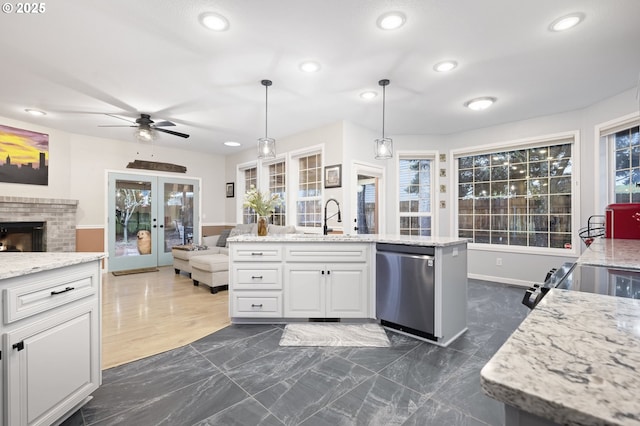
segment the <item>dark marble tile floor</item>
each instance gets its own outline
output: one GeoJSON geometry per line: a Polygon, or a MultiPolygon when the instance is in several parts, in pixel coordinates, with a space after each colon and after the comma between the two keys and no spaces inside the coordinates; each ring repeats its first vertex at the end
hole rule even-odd
{"type": "Polygon", "coordinates": [[[525,290],[499,284],[469,280],[468,293],[468,331],[446,348],[388,331],[391,348],[338,348],[282,347],[278,346],[283,326],[261,325],[230,326],[187,346],[104,371],[103,384],[94,394],[94,399],[64,422],[63,426],[112,425],[243,425],[461,425],[465,426],[502,425],[504,420],[503,406],[481,392],[479,371],[526,316],[528,309],[519,303],[525,290]]]}

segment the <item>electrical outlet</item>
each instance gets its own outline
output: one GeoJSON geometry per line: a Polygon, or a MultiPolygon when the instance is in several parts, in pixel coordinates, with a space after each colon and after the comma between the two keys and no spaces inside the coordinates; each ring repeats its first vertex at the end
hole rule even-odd
{"type": "Polygon", "coordinates": [[[498,257],[497,259],[496,257],[496,266],[502,266],[502,258],[498,257]]]}

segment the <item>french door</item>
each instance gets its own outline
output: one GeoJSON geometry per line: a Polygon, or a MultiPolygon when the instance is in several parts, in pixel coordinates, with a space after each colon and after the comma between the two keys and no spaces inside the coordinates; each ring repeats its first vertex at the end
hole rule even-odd
{"type": "Polygon", "coordinates": [[[108,232],[109,271],[117,271],[168,265],[172,263],[171,248],[175,246],[200,241],[200,226],[199,222],[200,190],[199,180],[194,179],[110,172],[108,176],[108,232]]]}

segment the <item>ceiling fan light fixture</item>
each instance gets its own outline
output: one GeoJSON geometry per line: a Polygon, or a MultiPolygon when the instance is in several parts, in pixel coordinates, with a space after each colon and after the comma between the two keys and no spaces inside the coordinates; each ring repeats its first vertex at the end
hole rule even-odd
{"type": "Polygon", "coordinates": [[[147,127],[138,127],[134,132],[137,140],[140,142],[144,143],[153,141],[156,137],[156,135],[151,128],[147,127]]]}
{"type": "Polygon", "coordinates": [[[225,31],[229,29],[229,21],[223,16],[217,13],[209,12],[210,13],[205,13],[200,16],[200,21],[203,26],[208,29],[213,31],[220,32],[225,31]]]}
{"type": "Polygon", "coordinates": [[[555,20],[551,23],[549,27],[550,31],[557,32],[564,31],[574,27],[584,20],[585,16],[582,12],[572,13],[573,14],[566,15],[555,20]]]}
{"type": "Polygon", "coordinates": [[[470,109],[475,111],[479,111],[484,110],[488,108],[498,100],[494,97],[480,97],[468,101],[464,103],[464,106],[470,109]]]}
{"type": "Polygon", "coordinates": [[[275,139],[268,137],[268,87],[272,85],[272,80],[261,80],[261,84],[265,87],[265,136],[258,139],[258,159],[272,159],[276,157],[275,143],[275,139]]]}
{"type": "Polygon", "coordinates": [[[433,69],[437,72],[447,72],[452,70],[456,68],[458,64],[457,63],[456,61],[451,60],[447,60],[438,63],[434,65],[433,69]]]}
{"type": "Polygon", "coordinates": [[[404,13],[397,11],[391,11],[393,12],[388,12],[380,16],[377,20],[377,25],[380,29],[387,30],[393,30],[397,29],[401,27],[405,24],[406,20],[406,16],[404,13]]]}
{"type": "Polygon", "coordinates": [[[375,146],[375,159],[382,160],[391,159],[393,156],[393,142],[391,138],[385,137],[385,111],[386,91],[386,87],[391,81],[387,79],[379,80],[379,85],[383,87],[382,118],[382,137],[374,140],[375,146]]]}
{"type": "Polygon", "coordinates": [[[36,116],[42,116],[46,115],[46,112],[39,110],[30,108],[26,108],[25,111],[30,114],[36,116]]]}

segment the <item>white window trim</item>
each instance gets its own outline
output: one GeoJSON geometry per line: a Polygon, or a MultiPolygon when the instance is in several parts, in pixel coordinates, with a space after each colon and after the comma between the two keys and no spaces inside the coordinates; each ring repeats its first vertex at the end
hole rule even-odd
{"type": "Polygon", "coordinates": [[[297,207],[298,197],[297,193],[298,187],[298,165],[296,161],[298,158],[310,155],[320,154],[322,162],[320,169],[321,175],[321,187],[322,191],[321,200],[321,204],[324,205],[326,192],[324,188],[324,165],[326,164],[325,149],[325,144],[319,144],[287,152],[288,165],[287,174],[291,176],[295,176],[295,179],[287,179],[286,187],[287,189],[287,198],[288,211],[286,219],[287,225],[295,226],[297,230],[307,233],[322,233],[322,228],[304,227],[297,225],[297,207]]]}
{"type": "Polygon", "coordinates": [[[235,180],[237,184],[235,188],[236,202],[235,201],[236,223],[243,223],[243,213],[244,195],[247,189],[244,185],[245,180],[244,171],[253,167],[257,168],[257,177],[258,185],[260,185],[260,169],[259,162],[256,160],[247,162],[236,165],[236,178],[235,180]]]}
{"type": "Polygon", "coordinates": [[[394,160],[394,165],[396,172],[394,177],[395,187],[393,193],[395,197],[393,201],[395,206],[395,219],[394,228],[399,235],[400,229],[400,209],[399,204],[400,198],[399,189],[399,177],[400,169],[399,164],[401,159],[413,159],[418,158],[432,160],[431,180],[432,184],[431,195],[431,204],[432,208],[431,215],[432,220],[431,227],[431,237],[436,237],[440,235],[439,228],[439,197],[435,196],[439,193],[440,176],[435,171],[440,169],[441,165],[439,159],[439,151],[427,150],[408,150],[406,151],[397,151],[394,160]]]}
{"type": "MultiPolygon", "coordinates": [[[[287,154],[279,154],[274,159],[264,160],[258,160],[260,165],[258,169],[258,183],[259,189],[263,192],[270,193],[269,186],[269,166],[276,163],[285,162],[286,175],[290,175],[289,174],[289,160],[287,154]]],[[[286,224],[289,224],[289,213],[290,207],[288,203],[290,196],[288,182],[285,182],[285,187],[286,197],[284,201],[285,207],[285,218],[286,224]]],[[[290,180],[287,176],[286,177],[286,181],[290,180]]]]}
{"type": "Polygon", "coordinates": [[[611,178],[614,168],[614,160],[611,155],[611,151],[608,145],[608,136],[622,130],[640,125],[640,110],[627,115],[610,120],[606,122],[597,124],[594,128],[594,165],[595,185],[593,212],[602,212],[594,214],[603,214],[607,205],[615,201],[614,188],[614,183],[611,178]],[[605,182],[604,188],[601,182],[605,182]]]}
{"type": "Polygon", "coordinates": [[[458,178],[458,158],[460,157],[504,150],[511,150],[537,146],[541,144],[552,144],[553,142],[573,138],[572,157],[572,186],[571,225],[572,229],[571,242],[571,249],[531,247],[510,245],[506,246],[487,244],[468,243],[469,250],[475,250],[516,253],[558,256],[578,256],[581,251],[581,242],[578,235],[580,224],[580,186],[579,182],[580,170],[580,130],[571,131],[495,143],[451,150],[450,156],[452,164],[450,187],[452,195],[451,236],[458,236],[458,197],[452,194],[457,194],[458,178]]]}

